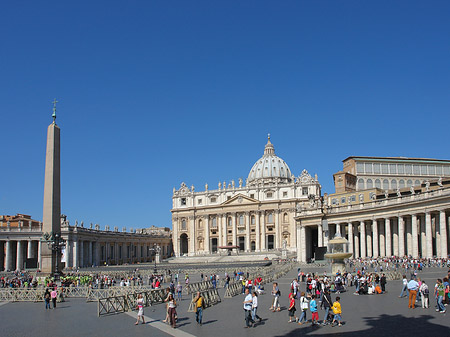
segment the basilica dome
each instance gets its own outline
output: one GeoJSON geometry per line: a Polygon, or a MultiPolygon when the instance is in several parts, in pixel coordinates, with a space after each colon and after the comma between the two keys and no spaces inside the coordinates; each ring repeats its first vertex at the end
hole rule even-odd
{"type": "Polygon", "coordinates": [[[270,135],[269,135],[267,144],[265,146],[264,153],[262,157],[254,164],[248,176],[247,183],[250,185],[255,184],[259,182],[267,183],[282,182],[287,183],[291,182],[291,178],[292,174],[288,166],[284,160],[275,155],[274,145],[270,141],[270,135]]]}

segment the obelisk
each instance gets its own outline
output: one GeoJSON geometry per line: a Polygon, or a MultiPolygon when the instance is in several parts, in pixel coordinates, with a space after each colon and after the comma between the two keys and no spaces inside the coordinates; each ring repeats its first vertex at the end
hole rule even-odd
{"type": "MultiPolygon", "coordinates": [[[[56,124],[56,98],[53,102],[53,122],[48,126],[47,139],[44,190],[43,217],[43,233],[56,234],[61,232],[60,216],[61,212],[60,183],[60,129],[56,124]]],[[[60,257],[58,251],[54,251],[45,243],[41,243],[41,256],[42,264],[40,267],[42,273],[52,275],[60,270],[60,257]]]]}

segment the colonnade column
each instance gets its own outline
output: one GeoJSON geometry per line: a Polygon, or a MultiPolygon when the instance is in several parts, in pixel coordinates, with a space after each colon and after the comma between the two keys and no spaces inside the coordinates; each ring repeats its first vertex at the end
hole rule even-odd
{"type": "Polygon", "coordinates": [[[78,251],[78,240],[75,240],[73,243],[73,262],[72,266],[75,268],[78,268],[79,264],[78,263],[78,257],[77,259],[78,251]]]}
{"type": "Polygon", "coordinates": [[[228,245],[227,236],[227,218],[226,214],[222,214],[221,217],[222,235],[222,242],[223,246],[227,246],[228,245]]]}
{"type": "MultiPolygon", "coordinates": [[[[261,232],[261,251],[265,251],[267,249],[266,246],[266,230],[265,217],[265,213],[263,212],[261,213],[262,217],[261,232]]],[[[300,242],[299,239],[298,242],[300,242]]]]}
{"type": "Polygon", "coordinates": [[[417,220],[417,216],[418,215],[414,214],[412,216],[412,231],[411,229],[412,235],[412,254],[414,258],[417,258],[418,256],[418,235],[417,220]]]}
{"type": "Polygon", "coordinates": [[[93,243],[92,241],[88,241],[88,262],[89,266],[92,266],[93,262],[92,247],[92,243],[93,243]]]}
{"type": "Polygon", "coordinates": [[[14,268],[13,263],[12,248],[12,244],[11,240],[7,240],[6,243],[6,256],[5,258],[6,262],[6,266],[5,270],[10,271],[12,271],[14,268]]]}
{"type": "Polygon", "coordinates": [[[440,233],[441,243],[440,241],[441,247],[441,251],[440,249],[441,257],[443,258],[447,258],[448,253],[447,246],[447,235],[446,220],[446,216],[445,211],[440,211],[439,215],[440,227],[439,231],[440,233]]]}
{"type": "Polygon", "coordinates": [[[386,256],[386,252],[385,245],[386,242],[385,237],[385,226],[383,226],[383,223],[381,223],[379,229],[379,255],[382,257],[386,256]]]}
{"type": "Polygon", "coordinates": [[[38,242],[38,266],[40,270],[42,263],[41,246],[42,244],[40,240],[38,242]]]}
{"type": "Polygon", "coordinates": [[[335,234],[337,235],[337,234],[341,235],[341,227],[340,223],[336,223],[335,227],[336,226],[335,234]]]}
{"type": "Polygon", "coordinates": [[[361,257],[364,258],[366,257],[366,250],[365,233],[365,223],[366,222],[362,221],[360,223],[360,229],[361,241],[360,239],[361,247],[361,257]]]}
{"type": "Polygon", "coordinates": [[[27,259],[29,259],[33,258],[33,242],[32,240],[28,240],[27,245],[27,259]]]}
{"type": "MultiPolygon", "coordinates": [[[[359,231],[358,226],[355,227],[354,236],[354,258],[359,258],[360,256],[360,248],[359,231]]],[[[353,223],[350,224],[353,226],[353,223]]]]}
{"type": "Polygon", "coordinates": [[[23,247],[24,249],[23,242],[24,241],[18,240],[17,243],[17,254],[16,269],[18,270],[22,270],[23,268],[24,262],[23,247]]]}
{"type": "MultiPolygon", "coordinates": [[[[250,242],[250,213],[248,212],[245,213],[246,228],[245,245],[245,250],[246,252],[250,252],[251,251],[250,242]]],[[[256,250],[256,247],[255,248],[256,250]]]]}
{"type": "Polygon", "coordinates": [[[372,226],[369,223],[369,229],[366,233],[366,239],[367,253],[367,257],[371,257],[373,256],[372,245],[372,231],[370,230],[372,226]]]}
{"type": "Polygon", "coordinates": [[[210,234],[209,221],[209,217],[207,214],[205,222],[205,240],[204,249],[207,254],[209,254],[211,253],[210,248],[210,234]]]}
{"type": "Polygon", "coordinates": [[[349,253],[353,253],[354,251],[354,246],[353,248],[354,243],[353,236],[353,223],[349,222],[348,225],[348,233],[349,249],[349,253]]]}
{"type": "Polygon", "coordinates": [[[66,258],[65,257],[66,267],[72,267],[73,258],[72,255],[73,244],[71,240],[67,239],[66,244],[65,250],[65,254],[66,258]]]}
{"type": "Polygon", "coordinates": [[[385,239],[386,245],[385,243],[386,252],[385,256],[390,257],[392,254],[391,239],[392,241],[391,234],[390,218],[385,218],[385,239]]]}
{"type": "Polygon", "coordinates": [[[379,256],[378,241],[378,223],[376,219],[373,219],[372,222],[372,229],[373,235],[372,233],[373,239],[373,257],[377,257],[379,256]]]}
{"type": "Polygon", "coordinates": [[[431,216],[431,212],[427,212],[425,216],[426,236],[426,257],[428,258],[432,258],[433,256],[432,236],[431,216]]]}
{"type": "Polygon", "coordinates": [[[222,242],[223,238],[222,237],[223,234],[222,233],[221,216],[222,215],[217,214],[216,217],[216,224],[218,231],[218,246],[223,246],[224,244],[222,242]]]}
{"type": "Polygon", "coordinates": [[[393,248],[393,255],[395,256],[399,256],[399,251],[398,224],[398,220],[395,220],[395,218],[391,221],[392,225],[392,234],[393,244],[392,242],[393,248]]]}
{"type": "Polygon", "coordinates": [[[412,220],[408,218],[404,218],[405,223],[406,237],[406,249],[405,251],[406,255],[410,255],[411,256],[413,255],[412,244],[412,220]]]}
{"type": "Polygon", "coordinates": [[[319,223],[318,228],[318,245],[319,247],[323,247],[323,228],[322,223],[319,223]]]}
{"type": "Polygon", "coordinates": [[[405,242],[404,237],[405,235],[404,220],[402,216],[399,216],[398,219],[398,242],[399,248],[398,255],[401,257],[405,256],[405,242]]]}
{"type": "Polygon", "coordinates": [[[255,248],[256,252],[259,252],[261,249],[260,241],[261,243],[260,237],[261,233],[260,232],[260,217],[259,212],[255,212],[254,217],[255,215],[255,230],[256,238],[255,242],[256,246],[255,248]]]}

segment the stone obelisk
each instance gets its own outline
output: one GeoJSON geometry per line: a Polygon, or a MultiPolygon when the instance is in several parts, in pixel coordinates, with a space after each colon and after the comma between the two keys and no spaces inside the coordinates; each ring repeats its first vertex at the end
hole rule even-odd
{"type": "MultiPolygon", "coordinates": [[[[46,154],[45,175],[43,213],[43,233],[56,234],[61,232],[60,216],[61,212],[60,171],[60,129],[56,124],[56,98],[53,102],[53,123],[48,126],[46,154]]],[[[41,256],[42,264],[40,267],[42,273],[52,275],[60,271],[60,256],[59,251],[52,250],[46,243],[41,243],[41,256]]]]}

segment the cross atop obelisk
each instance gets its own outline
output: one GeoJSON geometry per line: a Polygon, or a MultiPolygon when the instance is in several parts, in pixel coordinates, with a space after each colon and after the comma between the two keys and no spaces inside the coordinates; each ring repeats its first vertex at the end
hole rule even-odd
{"type": "MultiPolygon", "coordinates": [[[[60,128],[56,124],[56,98],[53,102],[53,123],[48,126],[47,140],[44,189],[43,218],[43,234],[53,236],[56,234],[60,236],[61,229],[60,224],[61,205],[60,192],[60,128]]],[[[60,256],[59,251],[53,249],[46,243],[42,242],[41,247],[41,256],[42,264],[40,267],[41,271],[45,274],[53,275],[60,270],[60,256]]]]}

